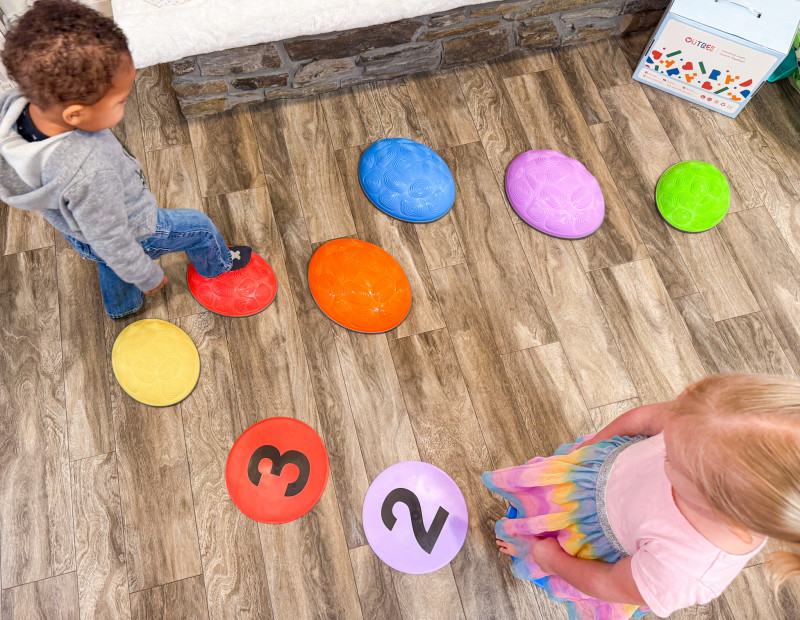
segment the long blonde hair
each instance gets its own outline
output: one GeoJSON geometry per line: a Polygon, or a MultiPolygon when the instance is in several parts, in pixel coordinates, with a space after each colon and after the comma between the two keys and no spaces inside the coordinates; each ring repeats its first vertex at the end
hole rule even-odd
{"type": "MultiPolygon", "coordinates": [[[[782,541],[800,544],[800,381],[785,377],[761,375],[718,375],[708,377],[689,387],[673,404],[675,417],[692,423],[676,425],[676,441],[682,465],[716,512],[731,523],[782,541]]],[[[787,579],[800,576],[800,554],[786,551],[772,552],[765,565],[765,571],[776,592],[787,579]]]]}

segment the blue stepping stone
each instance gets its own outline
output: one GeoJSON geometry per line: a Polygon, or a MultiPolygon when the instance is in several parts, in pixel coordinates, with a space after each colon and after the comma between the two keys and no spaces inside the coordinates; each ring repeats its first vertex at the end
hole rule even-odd
{"type": "Polygon", "coordinates": [[[414,141],[402,138],[393,138],[377,141],[363,153],[359,165],[359,176],[362,188],[369,199],[380,210],[400,220],[417,223],[431,222],[444,216],[451,208],[455,199],[455,184],[452,174],[443,159],[430,148],[414,141]]]}

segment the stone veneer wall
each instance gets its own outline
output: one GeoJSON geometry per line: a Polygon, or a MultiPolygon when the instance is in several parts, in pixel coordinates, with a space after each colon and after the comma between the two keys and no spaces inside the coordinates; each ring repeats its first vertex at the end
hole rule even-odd
{"type": "Polygon", "coordinates": [[[266,43],[185,58],[171,63],[174,88],[185,116],[190,117],[220,112],[237,106],[267,99],[297,98],[366,82],[389,79],[418,72],[455,67],[499,57],[519,48],[532,49],[555,47],[621,35],[650,28],[658,22],[669,0],[532,0],[510,1],[506,0],[456,9],[447,12],[347,31],[266,43]]]}

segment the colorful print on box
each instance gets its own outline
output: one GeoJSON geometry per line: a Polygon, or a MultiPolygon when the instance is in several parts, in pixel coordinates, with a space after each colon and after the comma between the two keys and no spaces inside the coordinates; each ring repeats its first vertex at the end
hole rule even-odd
{"type": "Polygon", "coordinates": [[[711,107],[733,113],[753,92],[754,78],[744,72],[746,58],[748,72],[759,71],[758,75],[768,72],[775,59],[771,56],[700,30],[677,20],[671,20],[666,24],[662,33],[655,40],[639,73],[639,78],[662,88],[711,107]]]}

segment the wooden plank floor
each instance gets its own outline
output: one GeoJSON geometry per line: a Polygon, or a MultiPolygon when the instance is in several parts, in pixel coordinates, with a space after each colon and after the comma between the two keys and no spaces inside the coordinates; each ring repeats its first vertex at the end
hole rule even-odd
{"type": "MultiPolygon", "coordinates": [[[[114,130],[141,159],[153,192],[164,207],[203,209],[232,243],[249,243],[273,265],[279,282],[278,300],[264,314],[235,321],[204,312],[186,292],[184,256],[161,259],[171,284],[148,300],[140,316],[172,320],[197,342],[202,360],[202,380],[192,396],[176,408],[150,409],[127,398],[110,373],[109,353],[115,337],[125,325],[104,318],[94,266],[80,258],[37,217],[0,207],[0,618],[409,618],[566,618],[565,610],[510,574],[507,559],[495,552],[491,525],[505,507],[480,484],[479,473],[550,453],[558,444],[598,428],[633,406],[671,397],[704,373],[734,371],[800,375],[800,95],[782,85],[766,85],[738,120],[731,121],[631,81],[632,66],[646,40],[642,36],[514,57],[473,67],[358,87],[299,101],[270,102],[187,123],[179,114],[164,66],[141,71],[123,123],[114,130]],[[449,566],[427,576],[401,575],[380,562],[367,545],[360,514],[368,483],[393,462],[421,458],[446,470],[460,485],[472,515],[465,547],[449,566]],[[299,418],[321,432],[331,456],[331,482],[313,512],[283,527],[255,524],[231,503],[224,484],[225,459],[236,437],[250,424],[275,414],[299,418]],[[354,334],[334,325],[319,312],[308,291],[306,267],[315,247],[337,236],[355,236],[388,249],[408,272],[416,302],[408,321],[386,335],[354,334]],[[502,181],[510,158],[528,148],[555,148],[581,159],[597,175],[606,197],[608,218],[598,235],[574,243],[543,236],[522,223],[507,204],[502,181]],[[401,136],[421,140],[438,149],[453,171],[459,192],[452,214],[428,226],[401,223],[380,213],[363,197],[356,171],[360,154],[374,139],[401,136]],[[652,190],[665,167],[686,158],[705,158],[726,170],[733,189],[733,210],[716,231],[688,236],[669,228],[656,213],[652,190]]],[[[796,618],[800,612],[800,589],[774,599],[755,564],[714,604],[677,613],[676,618],[796,618]]]]}

